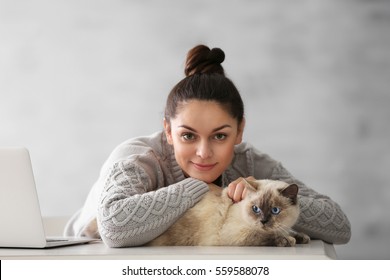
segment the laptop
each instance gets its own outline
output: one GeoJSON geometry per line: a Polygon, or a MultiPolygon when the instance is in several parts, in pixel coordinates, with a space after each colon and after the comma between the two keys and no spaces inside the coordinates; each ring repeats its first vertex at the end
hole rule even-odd
{"type": "Polygon", "coordinates": [[[97,239],[78,237],[46,237],[35,183],[29,151],[24,147],[0,147],[0,247],[27,248],[47,248],[88,243],[97,239]]]}

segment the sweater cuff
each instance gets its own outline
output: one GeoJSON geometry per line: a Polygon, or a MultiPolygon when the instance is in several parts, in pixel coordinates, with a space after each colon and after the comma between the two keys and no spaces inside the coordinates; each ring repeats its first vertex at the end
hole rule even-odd
{"type": "Polygon", "coordinates": [[[195,204],[200,201],[203,197],[209,190],[208,186],[205,182],[192,178],[188,178],[184,180],[181,183],[184,187],[186,191],[186,195],[188,195],[191,199],[193,203],[194,204],[195,204]]]}

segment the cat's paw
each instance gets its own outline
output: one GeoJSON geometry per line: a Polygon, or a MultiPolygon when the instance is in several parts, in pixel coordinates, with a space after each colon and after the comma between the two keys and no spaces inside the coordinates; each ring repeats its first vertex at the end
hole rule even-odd
{"type": "Polygon", "coordinates": [[[308,244],[310,241],[310,237],[304,233],[298,233],[293,237],[296,239],[296,243],[299,244],[308,244]]]}
{"type": "Polygon", "coordinates": [[[296,244],[308,244],[310,241],[310,237],[306,234],[301,232],[291,231],[290,235],[296,239],[296,244]]]}
{"type": "Polygon", "coordinates": [[[275,240],[275,245],[278,247],[291,247],[295,246],[296,242],[296,239],[294,237],[288,236],[278,236],[275,240]]]}

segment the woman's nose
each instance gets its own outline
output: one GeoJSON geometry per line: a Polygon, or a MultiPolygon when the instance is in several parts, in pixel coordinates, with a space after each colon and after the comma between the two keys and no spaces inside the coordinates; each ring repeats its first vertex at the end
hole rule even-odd
{"type": "Polygon", "coordinates": [[[205,159],[211,157],[213,153],[212,152],[212,148],[209,142],[207,141],[201,141],[198,146],[197,149],[197,156],[201,157],[199,158],[205,159]]]}

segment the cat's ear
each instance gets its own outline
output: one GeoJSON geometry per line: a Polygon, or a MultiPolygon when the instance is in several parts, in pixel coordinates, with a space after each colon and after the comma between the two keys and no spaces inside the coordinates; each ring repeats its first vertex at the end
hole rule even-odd
{"type": "Polygon", "coordinates": [[[296,184],[292,184],[288,186],[280,191],[281,195],[282,195],[288,198],[292,201],[293,204],[296,204],[297,202],[298,186],[296,184]]]}
{"type": "Polygon", "coordinates": [[[259,186],[259,184],[255,181],[248,180],[244,179],[246,190],[250,192],[256,192],[258,190],[259,186]]]}

